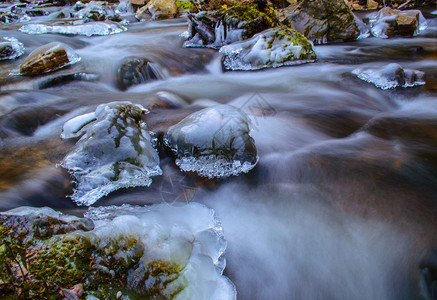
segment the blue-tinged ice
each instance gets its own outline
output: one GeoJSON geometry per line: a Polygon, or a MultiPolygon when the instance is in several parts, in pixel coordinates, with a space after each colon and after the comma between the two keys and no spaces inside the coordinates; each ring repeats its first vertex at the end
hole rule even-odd
{"type": "Polygon", "coordinates": [[[70,35],[81,35],[88,36],[99,35],[99,36],[115,34],[123,32],[127,30],[127,28],[123,26],[113,22],[105,21],[107,22],[92,22],[83,24],[75,25],[55,25],[33,24],[27,24],[22,26],[19,30],[24,33],[31,34],[43,34],[52,33],[70,35]]]}

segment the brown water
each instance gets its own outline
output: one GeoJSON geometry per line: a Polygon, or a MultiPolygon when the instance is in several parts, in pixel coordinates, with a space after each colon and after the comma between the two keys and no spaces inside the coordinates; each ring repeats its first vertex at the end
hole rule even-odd
{"type": "Polygon", "coordinates": [[[59,139],[63,123],[76,115],[92,111],[101,103],[124,100],[148,106],[160,99],[168,102],[171,94],[183,102],[173,107],[153,107],[146,121],[151,131],[162,132],[190,113],[213,103],[227,103],[250,110],[254,126],[253,136],[258,150],[259,162],[256,168],[247,174],[209,182],[182,172],[165,153],[161,153],[162,176],[155,177],[150,187],[117,191],[98,201],[94,206],[129,204],[145,205],[164,202],[200,202],[214,209],[222,223],[227,245],[225,274],[236,284],[238,299],[426,299],[420,283],[420,265],[437,243],[437,16],[430,14],[437,6],[424,10],[430,26],[419,37],[388,39],[367,38],[356,42],[317,46],[318,62],[310,64],[253,72],[221,72],[218,52],[208,49],[182,49],[184,39],[179,35],[187,29],[185,19],[132,23],[124,33],[99,37],[63,36],[54,34],[28,35],[17,30],[21,24],[0,25],[0,36],[15,37],[24,44],[27,53],[17,60],[0,62],[0,211],[24,205],[45,206],[79,215],[85,210],[66,197],[72,190],[71,180],[65,170],[55,167],[74,144],[59,139]],[[11,74],[34,48],[53,41],[60,41],[71,46],[83,59],[77,64],[44,76],[26,77],[11,74]],[[383,91],[351,74],[354,68],[383,66],[390,62],[426,72],[426,85],[417,87],[383,91]],[[134,56],[144,57],[159,64],[165,79],[135,86],[124,92],[117,89],[116,70],[124,59],[134,56]],[[74,81],[39,90],[41,83],[53,76],[82,72],[99,75],[98,81],[74,81]]]}

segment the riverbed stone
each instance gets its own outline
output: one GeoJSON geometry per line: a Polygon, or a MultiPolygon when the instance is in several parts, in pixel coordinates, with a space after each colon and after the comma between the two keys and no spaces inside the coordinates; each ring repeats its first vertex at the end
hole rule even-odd
{"type": "Polygon", "coordinates": [[[351,10],[343,0],[320,0],[316,1],[310,0],[303,0],[301,2],[291,5],[284,10],[281,18],[283,22],[301,33],[310,40],[317,44],[321,44],[336,41],[347,41],[357,39],[360,34],[359,26],[351,10]]]}
{"type": "Polygon", "coordinates": [[[20,73],[23,75],[37,75],[49,72],[51,72],[69,65],[76,62],[81,59],[74,53],[66,45],[61,43],[54,42],[42,46],[32,51],[22,64],[20,66],[20,73]]]}
{"type": "Polygon", "coordinates": [[[176,16],[178,8],[175,0],[150,0],[147,4],[139,9],[135,15],[138,20],[159,19],[163,19],[172,18],[176,16]]]}
{"type": "Polygon", "coordinates": [[[162,79],[162,77],[155,65],[147,59],[143,58],[133,58],[129,59],[122,63],[117,72],[117,79],[119,86],[122,90],[125,90],[131,86],[159,79],[162,79]]]}

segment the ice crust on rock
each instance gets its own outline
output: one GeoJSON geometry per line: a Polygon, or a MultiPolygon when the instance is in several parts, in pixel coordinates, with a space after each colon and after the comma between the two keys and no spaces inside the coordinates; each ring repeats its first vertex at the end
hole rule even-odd
{"type": "Polygon", "coordinates": [[[407,87],[412,87],[425,84],[425,73],[420,71],[408,69],[403,69],[400,65],[395,63],[391,63],[381,68],[372,68],[366,69],[358,68],[351,72],[357,76],[357,77],[367,82],[374,84],[375,86],[384,90],[400,87],[406,88],[407,87]]]}
{"type": "MultiPolygon", "coordinates": [[[[174,206],[164,203],[155,205],[142,207],[128,205],[90,208],[85,216],[93,220],[96,227],[92,232],[100,238],[109,237],[126,234],[130,234],[139,238],[145,249],[144,254],[140,261],[144,264],[148,264],[154,261],[159,261],[176,263],[182,267],[176,280],[172,281],[163,289],[162,294],[169,297],[176,291],[182,290],[175,295],[173,299],[199,299],[226,300],[236,299],[236,291],[232,282],[226,277],[222,275],[226,264],[224,253],[226,249],[226,242],[223,235],[223,230],[212,209],[198,203],[181,204],[174,206]]],[[[164,278],[160,280],[165,281],[166,274],[159,274],[164,278]]]]}
{"type": "Polygon", "coordinates": [[[55,25],[33,24],[27,24],[22,26],[19,30],[24,33],[31,34],[43,34],[52,33],[70,35],[83,35],[89,37],[95,35],[100,35],[100,36],[120,33],[126,31],[126,27],[113,22],[92,22],[83,24],[75,25],[55,25]]]}
{"type": "Polygon", "coordinates": [[[149,177],[163,174],[159,166],[159,157],[151,142],[151,138],[141,117],[146,111],[141,105],[136,105],[129,102],[114,102],[97,106],[96,112],[79,116],[65,123],[61,137],[68,138],[82,136],[76,144],[74,148],[64,159],[60,165],[68,170],[75,179],[77,185],[71,198],[80,205],[90,205],[94,203],[100,198],[118,189],[139,186],[149,186],[153,180],[149,177]]]}
{"type": "Polygon", "coordinates": [[[298,33],[290,30],[282,30],[279,28],[273,28],[257,34],[250,39],[222,47],[220,51],[223,55],[223,64],[226,69],[231,70],[255,70],[272,67],[278,67],[315,61],[316,56],[312,48],[312,44],[298,33]]]}
{"type": "Polygon", "coordinates": [[[136,299],[195,299],[232,300],[236,299],[236,289],[232,282],[222,274],[226,265],[225,252],[227,246],[222,227],[213,210],[199,203],[192,202],[188,204],[176,203],[172,205],[165,203],[148,206],[135,206],[127,205],[90,208],[82,218],[60,213],[50,208],[20,207],[0,214],[3,221],[2,234],[10,232],[7,236],[14,241],[26,239],[32,246],[22,250],[30,262],[37,262],[27,280],[37,283],[40,278],[36,275],[41,271],[48,275],[45,279],[58,288],[69,288],[62,285],[66,280],[71,279],[67,284],[83,283],[84,295],[88,299],[101,298],[102,294],[109,299],[115,299],[115,295],[125,294],[121,299],[126,299],[127,293],[136,299]],[[57,259],[66,265],[59,265],[60,273],[43,271],[54,262],[41,262],[45,259],[57,259]],[[66,277],[65,272],[75,272],[77,278],[68,278],[59,281],[51,276],[66,277]],[[26,230],[24,235],[19,236],[17,230],[26,230]],[[115,280],[109,283],[101,278],[111,278],[115,280]]]}
{"type": "Polygon", "coordinates": [[[20,56],[24,53],[24,45],[15,38],[11,37],[3,37],[0,41],[0,60],[5,60],[14,59],[20,56]]]}
{"type": "Polygon", "coordinates": [[[196,172],[200,176],[211,178],[218,177],[226,177],[248,172],[257,164],[258,160],[255,144],[253,139],[249,134],[250,130],[250,124],[248,116],[238,108],[228,105],[216,105],[196,112],[187,117],[180,122],[169,129],[165,137],[164,142],[174,153],[177,156],[176,163],[182,171],[191,171],[196,172]]]}

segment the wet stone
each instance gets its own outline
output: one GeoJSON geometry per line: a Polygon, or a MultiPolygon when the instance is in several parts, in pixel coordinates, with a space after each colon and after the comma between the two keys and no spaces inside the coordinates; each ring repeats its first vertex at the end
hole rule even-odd
{"type": "Polygon", "coordinates": [[[138,20],[143,20],[152,19],[154,20],[159,19],[163,19],[172,18],[176,16],[177,12],[177,8],[175,0],[150,0],[147,4],[138,10],[135,16],[138,20]]]}
{"type": "Polygon", "coordinates": [[[25,60],[20,66],[20,73],[23,75],[37,75],[49,72],[51,72],[75,63],[79,61],[80,57],[71,50],[67,45],[60,43],[53,42],[53,43],[48,44],[40,47],[31,52],[25,60]]]}
{"type": "Polygon", "coordinates": [[[177,157],[176,164],[184,171],[189,171],[196,172],[199,176],[211,178],[235,176],[241,173],[247,173],[257,164],[258,160],[257,152],[253,138],[249,135],[250,129],[250,122],[248,116],[239,109],[229,105],[218,105],[203,109],[188,116],[174,126],[170,127],[164,139],[165,144],[170,148],[177,157]]]}
{"type": "Polygon", "coordinates": [[[156,80],[164,78],[163,77],[160,72],[156,65],[148,60],[143,58],[138,58],[136,59],[131,59],[122,63],[117,72],[117,80],[119,85],[122,90],[125,90],[131,86],[156,80]]]}

